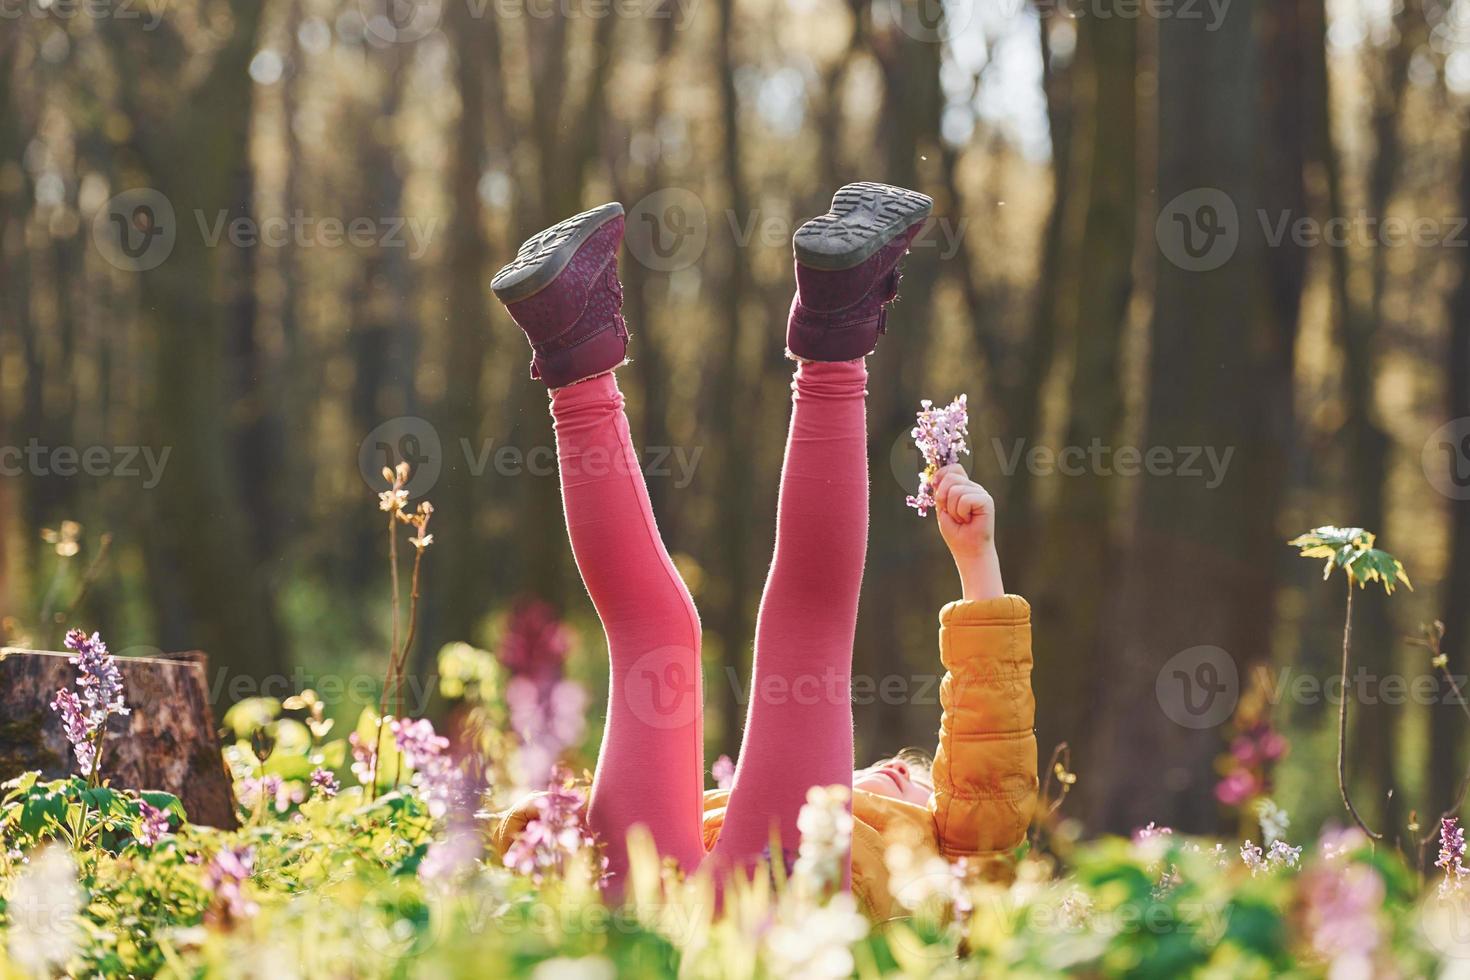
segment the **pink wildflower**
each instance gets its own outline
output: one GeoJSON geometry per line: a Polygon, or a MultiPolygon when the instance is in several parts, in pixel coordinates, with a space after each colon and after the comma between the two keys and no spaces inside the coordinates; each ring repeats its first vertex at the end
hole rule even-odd
{"type": "Polygon", "coordinates": [[[313,794],[329,800],[334,798],[340,790],[340,783],[336,775],[329,770],[319,767],[312,772],[309,782],[313,794]]]}
{"type": "Polygon", "coordinates": [[[238,848],[225,847],[215,854],[205,872],[204,885],[214,896],[216,906],[227,918],[234,919],[254,917],[259,907],[245,895],[243,885],[253,874],[254,849],[250,847],[238,848]]]}
{"type": "Polygon", "coordinates": [[[1261,787],[1255,776],[1249,770],[1235,769],[1219,781],[1215,789],[1216,798],[1226,806],[1239,807],[1256,795],[1261,787]]]}
{"type": "MultiPolygon", "coordinates": [[[[539,885],[549,874],[565,872],[568,861],[577,853],[595,847],[595,840],[584,825],[585,796],[570,781],[564,770],[557,769],[548,790],[535,798],[537,816],[532,818],[504,855],[503,861],[507,867],[530,877],[539,885]]],[[[605,859],[600,859],[600,866],[605,868],[605,859]]]]}
{"type": "Polygon", "coordinates": [[[72,629],[65,637],[65,646],[78,654],[69,660],[78,670],[77,686],[80,694],[65,689],[58,691],[50,706],[60,715],[64,732],[73,749],[79,771],[90,776],[97,766],[97,755],[108,718],[114,715],[126,715],[130,713],[124,698],[124,686],[120,670],[99,634],[93,633],[90,637],[80,630],[72,629]]]}
{"type": "Polygon", "coordinates": [[[139,801],[140,815],[135,837],[142,846],[151,847],[170,831],[170,817],[166,811],[152,806],[145,801],[139,801]]]}
{"type": "Polygon", "coordinates": [[[735,765],[728,755],[723,754],[712,764],[711,774],[719,790],[728,790],[733,783],[735,771],[735,765]]]}
{"type": "Polygon", "coordinates": [[[1463,864],[1466,848],[1464,831],[1456,817],[1444,817],[1441,822],[1440,831],[1441,844],[1435,866],[1445,871],[1445,877],[1439,886],[1442,895],[1458,889],[1466,875],[1470,872],[1463,864]]]}

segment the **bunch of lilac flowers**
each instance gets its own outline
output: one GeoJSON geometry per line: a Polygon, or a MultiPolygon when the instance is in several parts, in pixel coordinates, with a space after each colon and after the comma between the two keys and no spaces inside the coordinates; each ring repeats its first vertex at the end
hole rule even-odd
{"type": "Polygon", "coordinates": [[[1270,843],[1269,848],[1265,851],[1248,839],[1242,845],[1240,851],[1242,861],[1251,871],[1253,875],[1282,867],[1295,868],[1299,862],[1302,848],[1292,846],[1279,839],[1270,843]]]}
{"type": "Polygon", "coordinates": [[[139,844],[150,847],[159,842],[170,831],[170,817],[166,811],[152,806],[145,801],[139,801],[140,817],[135,836],[139,844]]]}
{"type": "Polygon", "coordinates": [[[579,742],[584,732],[588,696],[582,685],[563,676],[572,641],[571,633],[548,604],[535,600],[518,602],[510,616],[499,646],[499,658],[510,674],[505,693],[511,724],[520,745],[521,777],[531,789],[546,786],[563,751],[579,742]]]}
{"type": "Polygon", "coordinates": [[[60,715],[64,732],[73,749],[79,771],[95,783],[100,763],[100,745],[109,716],[130,714],[124,699],[124,687],[120,670],[99,634],[94,632],[89,638],[82,630],[72,629],[65,637],[65,646],[77,654],[70,661],[77,669],[79,694],[68,689],[59,690],[49,706],[60,715]]]}
{"type": "Polygon", "coordinates": [[[1464,830],[1459,824],[1458,818],[1446,817],[1442,819],[1440,830],[1440,849],[1434,865],[1445,872],[1445,876],[1440,885],[1440,894],[1446,894],[1458,889],[1470,871],[1463,864],[1466,848],[1464,830]]]}
{"type": "MultiPolygon", "coordinates": [[[[572,782],[565,770],[558,767],[546,792],[535,797],[537,816],[532,818],[504,854],[503,860],[506,867],[528,876],[539,885],[549,875],[564,873],[570,860],[578,853],[595,850],[596,840],[585,827],[584,816],[586,797],[572,782]]],[[[594,866],[605,876],[606,859],[597,855],[594,866]]]]}
{"type": "Polygon", "coordinates": [[[389,724],[396,746],[407,764],[416,772],[420,789],[429,805],[431,814],[440,818],[452,809],[461,810],[468,807],[467,781],[449,753],[449,739],[436,734],[432,724],[426,719],[409,720],[393,719],[389,724]]]}
{"type": "Polygon", "coordinates": [[[906,497],[908,506],[916,509],[922,518],[937,505],[934,496],[934,478],[939,470],[957,462],[960,454],[967,453],[968,419],[967,396],[962,394],[945,407],[936,409],[930,400],[923,400],[911,435],[926,464],[920,475],[920,484],[917,494],[906,497]]]}
{"type": "Polygon", "coordinates": [[[266,774],[259,777],[248,777],[237,782],[236,791],[239,802],[247,811],[253,811],[260,807],[271,806],[279,813],[284,813],[294,804],[298,804],[304,801],[305,795],[299,784],[294,781],[287,781],[277,774],[266,774]]]}
{"type": "Polygon", "coordinates": [[[313,795],[329,800],[335,798],[340,790],[340,782],[335,774],[328,770],[318,767],[311,774],[309,782],[313,795]]]}
{"type": "Polygon", "coordinates": [[[254,916],[259,907],[245,895],[243,885],[252,876],[254,865],[254,849],[250,847],[237,848],[225,847],[215,854],[205,871],[204,886],[214,896],[215,906],[227,919],[242,919],[254,916]]]}

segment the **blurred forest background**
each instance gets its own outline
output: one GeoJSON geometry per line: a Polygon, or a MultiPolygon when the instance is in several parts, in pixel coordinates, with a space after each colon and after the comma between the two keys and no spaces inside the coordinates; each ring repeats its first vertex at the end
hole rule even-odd
{"type": "Polygon", "coordinates": [[[396,453],[419,468],[411,490],[436,504],[415,670],[449,640],[493,643],[492,618],[517,596],[542,596],[583,630],[577,670],[599,685],[600,635],[564,542],[543,387],[528,378],[525,342],[488,293],[488,278],[534,230],[610,198],[628,206],[630,239],[621,264],[635,360],[621,372],[660,524],[697,597],[706,630],[710,752],[735,752],[755,609],[770,551],[790,373],[779,343],[792,288],[790,232],[847,180],[882,179],[932,194],[938,221],[913,252],[872,381],[873,527],[856,665],[872,686],[856,707],[861,760],[935,737],[936,611],[959,587],[937,534],[903,505],[919,463],[905,446],[919,398],[970,394],[974,472],[996,493],[1006,584],[1034,602],[1041,762],[1065,739],[1080,781],[1067,809],[1093,830],[1126,830],[1150,820],[1206,831],[1226,817],[1214,793],[1231,721],[1195,728],[1172,720],[1158,684],[1171,657],[1205,645],[1226,650],[1245,690],[1255,666],[1271,669],[1270,722],[1292,742],[1273,791],[1302,828],[1341,812],[1330,786],[1336,705],[1283,693],[1284,678],[1335,674],[1344,595],[1283,543],[1316,524],[1364,525],[1407,564],[1417,591],[1359,597],[1354,648],[1373,677],[1431,678],[1434,695],[1395,704],[1375,686],[1353,711],[1352,766],[1361,808],[1379,823],[1448,803],[1464,761],[1468,724],[1409,635],[1442,618],[1452,670],[1470,660],[1470,232],[1470,4],[1422,0],[1056,0],[496,0],[115,0],[13,0],[0,21],[0,447],[0,607],[11,642],[55,647],[59,613],[87,588],[74,615],[125,652],[203,648],[232,676],[381,675],[389,616],[376,471],[396,453]],[[1109,456],[1069,473],[1025,462],[1027,450],[1094,446],[1170,452],[1157,474],[1120,475],[1109,456]],[[1385,219],[1419,221],[1424,236],[1384,243],[1385,219]],[[1336,244],[1276,228],[1363,228],[1336,244]],[[1229,460],[1219,480],[1193,446],[1229,460]]]}

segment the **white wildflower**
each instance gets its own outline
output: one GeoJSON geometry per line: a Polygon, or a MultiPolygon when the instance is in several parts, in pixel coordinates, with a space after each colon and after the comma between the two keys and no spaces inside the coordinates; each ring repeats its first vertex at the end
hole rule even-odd
{"type": "Polygon", "coordinates": [[[1285,838],[1286,833],[1290,826],[1290,818],[1287,812],[1269,798],[1263,798],[1257,802],[1256,810],[1264,841],[1269,845],[1285,838]]]}
{"type": "Polygon", "coordinates": [[[868,920],[858,909],[856,901],[849,892],[836,894],[826,905],[815,905],[807,901],[790,900],[783,904],[781,915],[765,936],[764,951],[770,975],[798,980],[820,980],[851,977],[855,970],[855,962],[850,947],[865,938],[868,932],[868,920]]]}
{"type": "Polygon", "coordinates": [[[900,906],[911,911],[919,909],[934,898],[951,905],[963,896],[962,881],[951,863],[932,851],[921,851],[903,843],[894,843],[885,850],[885,864],[889,872],[889,891],[900,906]]]}
{"type": "Polygon", "coordinates": [[[792,875],[797,887],[819,892],[842,883],[845,877],[852,836],[853,820],[849,807],[850,792],[843,786],[822,787],[814,786],[808,791],[807,800],[799,812],[797,824],[801,840],[792,875]]]}
{"type": "Polygon", "coordinates": [[[8,950],[10,957],[23,971],[36,976],[49,976],[61,972],[77,950],[80,934],[80,917],[84,900],[75,865],[68,851],[58,846],[51,846],[32,853],[24,871],[12,882],[7,900],[8,950]]]}

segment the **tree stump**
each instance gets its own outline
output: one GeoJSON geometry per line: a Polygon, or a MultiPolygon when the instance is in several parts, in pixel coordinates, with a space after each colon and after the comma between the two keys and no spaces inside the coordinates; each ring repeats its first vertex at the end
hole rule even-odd
{"type": "MultiPolygon", "coordinates": [[[[208,694],[205,653],[195,652],[144,658],[118,657],[129,715],[110,719],[102,747],[101,776],[115,787],[138,790],[163,790],[179,797],[191,823],[224,829],[238,827],[231,781],[223,760],[208,694]]],[[[75,771],[74,760],[60,721],[49,705],[60,688],[75,688],[77,674],[68,654],[0,648],[0,782],[30,770],[40,770],[45,778],[61,778],[75,771]]]]}

